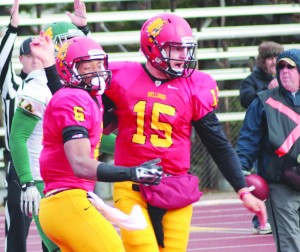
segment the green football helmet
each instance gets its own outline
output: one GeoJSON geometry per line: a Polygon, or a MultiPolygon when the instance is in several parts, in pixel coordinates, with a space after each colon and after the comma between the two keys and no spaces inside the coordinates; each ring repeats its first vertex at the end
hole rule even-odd
{"type": "Polygon", "coordinates": [[[71,38],[79,36],[81,37],[86,35],[73,24],[69,22],[59,21],[61,22],[55,22],[45,26],[43,30],[44,30],[47,35],[52,39],[55,45],[55,49],[57,53],[58,50],[65,41],[71,38]]]}

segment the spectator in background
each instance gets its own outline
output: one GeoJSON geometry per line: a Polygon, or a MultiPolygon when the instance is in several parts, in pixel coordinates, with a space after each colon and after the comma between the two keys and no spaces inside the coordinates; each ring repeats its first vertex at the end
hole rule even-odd
{"type": "Polygon", "coordinates": [[[273,80],[277,83],[276,74],[276,57],[285,49],[280,44],[270,41],[265,41],[260,44],[258,48],[258,54],[256,62],[256,66],[254,67],[253,71],[242,83],[240,89],[240,102],[243,107],[247,108],[254,99],[257,93],[263,90],[268,89],[269,83],[273,80]]]}
{"type": "MultiPolygon", "coordinates": [[[[243,107],[247,108],[255,98],[257,93],[263,90],[276,87],[278,84],[276,76],[276,57],[285,49],[280,44],[270,41],[265,41],[260,44],[258,48],[259,53],[257,57],[256,64],[253,71],[242,83],[240,89],[240,102],[243,107]]],[[[260,227],[258,219],[256,215],[251,219],[254,227],[254,232],[260,234],[269,234],[273,232],[269,223],[263,228],[260,227]]],[[[256,172],[256,163],[254,163],[254,172],[256,172]]],[[[249,173],[245,172],[245,174],[251,174],[249,173]]]]}
{"type": "Polygon", "coordinates": [[[247,110],[246,114],[237,144],[237,151],[243,170],[249,170],[253,167],[253,163],[258,159],[257,173],[267,181],[270,191],[270,195],[266,203],[268,214],[274,237],[277,247],[277,251],[284,252],[300,252],[300,226],[299,222],[300,216],[300,162],[299,158],[300,148],[299,128],[300,108],[300,49],[292,49],[283,52],[278,56],[276,65],[277,77],[279,87],[263,91],[258,93],[258,97],[253,101],[247,110]]]}

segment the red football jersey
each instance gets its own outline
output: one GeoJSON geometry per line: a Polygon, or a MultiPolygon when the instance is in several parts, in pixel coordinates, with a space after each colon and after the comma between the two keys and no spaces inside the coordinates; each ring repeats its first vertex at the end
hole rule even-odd
{"type": "Polygon", "coordinates": [[[43,127],[43,149],[41,153],[40,160],[41,174],[45,184],[45,188],[44,193],[54,189],[63,188],[78,188],[93,192],[95,182],[76,177],[66,157],[64,150],[64,146],[62,134],[63,129],[69,126],[80,126],[85,127],[88,131],[89,138],[91,143],[91,149],[90,158],[97,159],[99,155],[100,140],[102,133],[102,110],[103,112],[101,96],[97,96],[99,104],[97,104],[86,91],[76,88],[64,88],[55,93],[46,109],[43,127]]]}
{"type": "Polygon", "coordinates": [[[208,75],[196,70],[190,78],[176,78],[163,83],[159,80],[152,80],[143,68],[141,64],[133,62],[111,62],[109,67],[112,71],[112,81],[105,93],[112,100],[115,105],[115,111],[118,121],[118,132],[116,141],[115,160],[116,165],[132,166],[137,165],[157,157],[161,158],[164,172],[174,174],[186,173],[190,167],[190,157],[192,121],[197,121],[216,108],[218,97],[218,89],[215,81],[208,75]]]}

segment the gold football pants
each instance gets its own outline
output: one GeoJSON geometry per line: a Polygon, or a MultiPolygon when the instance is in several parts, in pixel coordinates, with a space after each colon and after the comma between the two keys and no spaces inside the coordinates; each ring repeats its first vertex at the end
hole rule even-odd
{"type": "Polygon", "coordinates": [[[114,184],[114,193],[113,197],[115,206],[126,214],[130,213],[134,205],[138,205],[141,206],[142,210],[148,224],[148,227],[144,230],[130,231],[121,229],[121,235],[126,252],[186,252],[189,237],[189,233],[192,214],[192,205],[176,210],[168,210],[164,216],[162,221],[164,233],[164,240],[165,248],[160,248],[157,243],[149,215],[148,216],[147,205],[140,192],[133,191],[132,186],[133,182],[119,182],[114,184]]]}
{"type": "Polygon", "coordinates": [[[45,198],[41,200],[39,215],[40,222],[43,229],[49,238],[59,246],[62,252],[100,252],[125,252],[119,235],[111,223],[102,216],[90,202],[87,198],[87,191],[77,189],[64,191],[45,198]]]}

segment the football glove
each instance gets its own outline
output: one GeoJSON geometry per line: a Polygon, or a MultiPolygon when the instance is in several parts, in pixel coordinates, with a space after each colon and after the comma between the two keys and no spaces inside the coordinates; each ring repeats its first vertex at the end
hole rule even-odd
{"type": "Polygon", "coordinates": [[[38,215],[39,207],[41,198],[40,194],[38,190],[34,184],[34,182],[29,182],[27,183],[22,185],[21,188],[21,209],[27,216],[32,217],[33,213],[35,215],[38,215]]]}
{"type": "Polygon", "coordinates": [[[148,184],[155,184],[155,185],[159,184],[162,177],[163,172],[161,166],[156,164],[162,161],[158,158],[159,159],[154,159],[146,162],[138,166],[128,167],[121,166],[117,166],[101,162],[97,168],[97,177],[98,181],[109,182],[113,182],[132,181],[137,183],[148,184]]]}
{"type": "Polygon", "coordinates": [[[156,164],[161,162],[161,159],[157,158],[146,162],[136,167],[130,169],[131,171],[131,180],[134,182],[151,185],[150,184],[158,185],[160,183],[163,174],[162,167],[156,164]]]}
{"type": "Polygon", "coordinates": [[[244,176],[247,176],[253,173],[250,173],[252,172],[242,169],[242,172],[244,176]]]}

